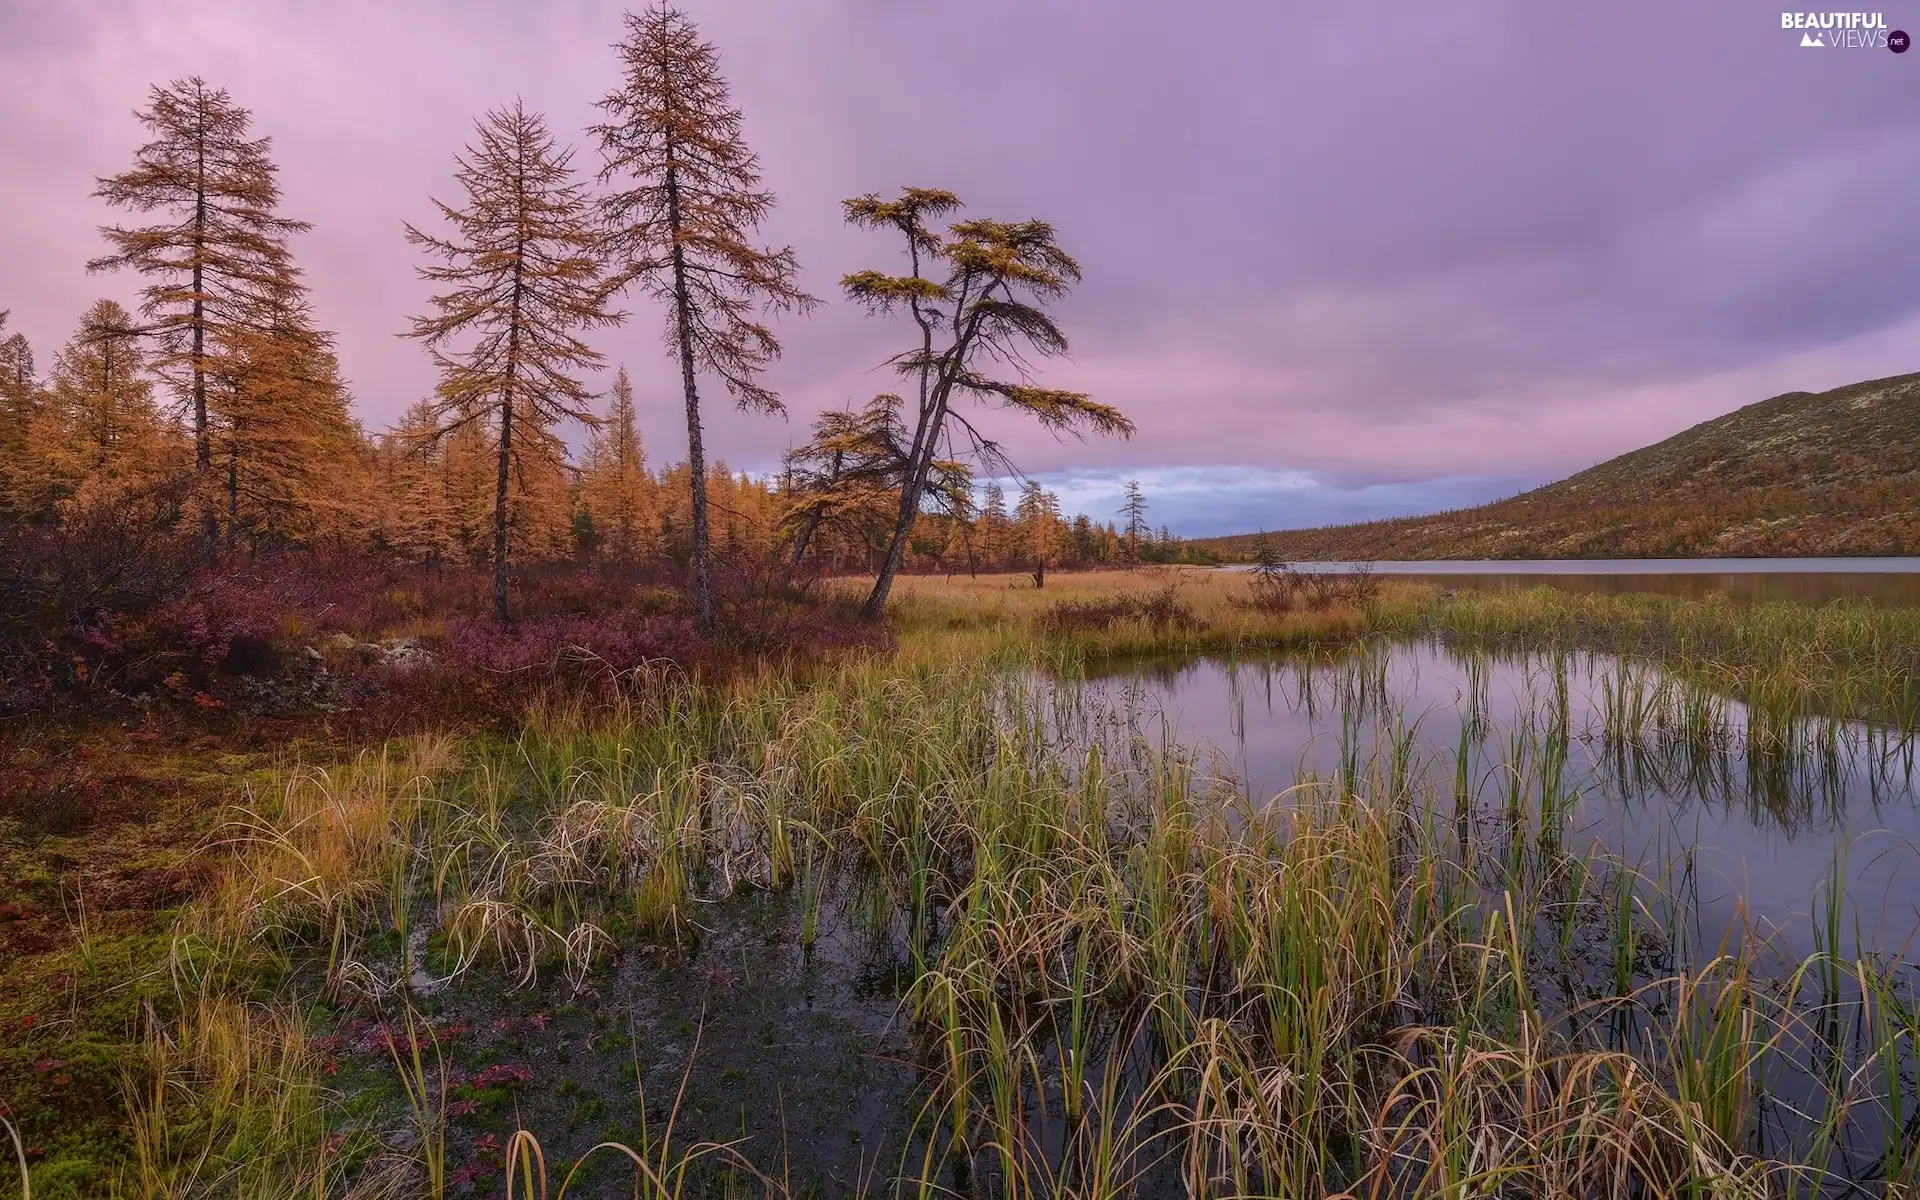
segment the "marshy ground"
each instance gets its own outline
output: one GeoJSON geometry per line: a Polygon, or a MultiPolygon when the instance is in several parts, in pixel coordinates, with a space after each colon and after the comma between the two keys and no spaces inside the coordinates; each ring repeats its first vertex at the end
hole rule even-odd
{"type": "Polygon", "coordinates": [[[1400,587],[1298,603],[1260,597],[1246,576],[1193,571],[902,581],[893,646],[701,681],[666,665],[629,675],[616,695],[538,705],[509,727],[455,727],[378,742],[268,737],[239,728],[47,730],[9,762],[0,1094],[37,1196],[499,1196],[570,1195],[1623,1195],[1902,1195],[1920,1173],[1911,973],[1911,748],[1920,706],[1920,613],[1897,608],[1400,587]],[[1750,898],[1700,880],[1735,824],[1772,871],[1750,898]],[[1708,834],[1666,818],[1690,803],[1733,822],[1708,834]]]}

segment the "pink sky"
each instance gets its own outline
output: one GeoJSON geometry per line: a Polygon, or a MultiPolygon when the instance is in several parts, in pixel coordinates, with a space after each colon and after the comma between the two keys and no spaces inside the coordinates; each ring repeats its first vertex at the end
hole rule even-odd
{"type": "MultiPolygon", "coordinates": [[[[1075,353],[1046,377],[1125,408],[1141,428],[1133,442],[1064,443],[991,417],[1024,466],[1101,506],[1128,473],[1161,488],[1156,517],[1192,533],[1456,504],[1560,475],[1764,396],[1920,368],[1920,251],[1911,232],[1920,204],[1920,53],[1801,49],[1775,13],[1750,6],[1226,3],[861,0],[693,0],[688,9],[718,47],[780,206],[767,237],[798,248],[806,286],[831,301],[816,317],[781,324],[788,355],[770,376],[793,410],[784,423],[710,407],[711,443],[737,467],[768,468],[818,411],[892,386],[877,364],[901,345],[901,331],[836,301],[841,273],[891,262],[889,243],[838,225],[840,197],[907,184],[952,188],[980,215],[1048,218],[1085,266],[1086,284],[1061,310],[1075,353]]],[[[131,115],[151,83],[195,72],[230,90],[274,141],[289,213],[315,224],[296,244],[368,425],[381,428],[434,383],[421,348],[396,336],[425,298],[400,222],[426,220],[479,111],[520,96],[575,142],[613,76],[619,6],[583,3],[0,2],[0,178],[10,219],[0,224],[0,303],[45,363],[95,296],[131,297],[133,280],[84,274],[109,212],[90,196],[94,177],[124,168],[141,136],[131,115]]],[[[677,390],[653,312],[596,341],[636,376],[644,431],[657,458],[681,454],[677,390]]]]}

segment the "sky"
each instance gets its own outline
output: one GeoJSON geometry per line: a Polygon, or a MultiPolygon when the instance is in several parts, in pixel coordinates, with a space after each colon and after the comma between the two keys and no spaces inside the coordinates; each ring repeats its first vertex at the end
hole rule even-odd
{"type": "MultiPolygon", "coordinates": [[[[1920,52],[1803,46],[1775,9],[1749,3],[1361,0],[1336,6],[1256,0],[686,0],[685,8],[717,48],[778,206],[762,233],[798,251],[802,284],[827,303],[776,326],[786,352],[767,377],[788,403],[787,419],[740,414],[709,386],[708,447],[737,469],[770,470],[820,411],[897,387],[882,363],[909,340],[899,322],[867,316],[837,295],[847,271],[897,266],[894,244],[839,222],[841,198],[913,185],[955,190],[971,215],[1052,221],[1086,278],[1057,311],[1073,348],[1035,377],[1121,407],[1138,425],[1132,439],[1063,440],[991,410],[982,424],[1074,511],[1112,518],[1123,479],[1141,479],[1156,522],[1185,535],[1284,528],[1456,507],[1518,492],[1767,396],[1920,369],[1920,52]]],[[[428,297],[401,222],[432,223],[431,198],[453,199],[452,162],[482,111],[518,99],[543,112],[589,172],[599,165],[583,131],[616,78],[619,3],[509,0],[0,0],[0,304],[46,364],[93,298],[133,298],[135,279],[85,273],[114,214],[91,196],[95,178],[125,169],[143,137],[133,117],[151,84],[195,73],[228,90],[272,139],[288,214],[314,223],[294,244],[368,427],[383,428],[435,383],[422,347],[397,335],[428,297]]],[[[661,340],[662,314],[636,301],[629,321],[593,343],[634,375],[643,434],[656,463],[685,454],[677,374],[661,340]]],[[[1920,32],[1920,0],[1884,21],[1920,32]]]]}

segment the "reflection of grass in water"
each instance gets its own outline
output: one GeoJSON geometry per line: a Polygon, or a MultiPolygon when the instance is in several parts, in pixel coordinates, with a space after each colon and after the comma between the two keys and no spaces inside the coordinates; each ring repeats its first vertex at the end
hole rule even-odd
{"type": "Polygon", "coordinates": [[[1372,628],[1384,632],[1439,632],[1448,638],[1514,648],[1545,650],[1575,646],[1663,664],[1669,671],[1745,701],[1761,729],[1785,728],[1792,718],[1818,714],[1870,719],[1912,731],[1920,721],[1920,609],[1838,601],[1817,607],[1785,602],[1737,604],[1721,594],[1698,599],[1643,594],[1617,595],[1570,592],[1549,587],[1493,592],[1404,585],[1387,589],[1370,611],[1372,628]]]}
{"type": "MultiPolygon", "coordinates": [[[[1791,713],[1776,716],[1730,700],[1699,678],[1670,672],[1643,661],[1596,653],[1491,649],[1474,643],[1440,647],[1368,638],[1335,657],[1308,654],[1242,662],[1227,670],[1235,702],[1255,672],[1269,697],[1281,696],[1291,713],[1341,739],[1341,762],[1351,759],[1355,712],[1375,714],[1361,725],[1382,741],[1396,738],[1397,702],[1380,703],[1378,696],[1391,693],[1386,664],[1397,657],[1416,666],[1431,653],[1441,654],[1445,668],[1459,677],[1460,747],[1452,757],[1457,792],[1466,788],[1470,752],[1491,734],[1489,687],[1496,666],[1518,678],[1517,713],[1508,724],[1503,762],[1514,763],[1528,753],[1558,754],[1562,771],[1573,742],[1590,747],[1606,790],[1622,803],[1643,803],[1645,797],[1688,797],[1719,807],[1745,810],[1755,822],[1794,832],[1822,827],[1860,784],[1870,805],[1910,795],[1915,733],[1821,714],[1791,713]],[[1587,701],[1575,703],[1575,679],[1587,701]]],[[[1232,720],[1236,741],[1243,721],[1236,714],[1232,720]]],[[[1191,670],[1217,669],[1189,660],[1191,670]]]]}
{"type": "MultiPolygon", "coordinates": [[[[588,978],[616,941],[689,937],[692,904],[739,887],[828,892],[827,871],[856,880],[869,936],[910,965],[904,1002],[930,1083],[891,1190],[923,1194],[966,1180],[1011,1194],[1109,1194],[1129,1179],[1171,1181],[1196,1194],[1542,1194],[1759,1195],[1830,1164],[1824,1146],[1863,1148],[1911,1184],[1911,1002],[1894,960],[1842,962],[1833,940],[1798,968],[1779,968],[1776,945],[1743,927],[1706,961],[1678,961],[1681,865],[1671,859],[1632,870],[1595,849],[1570,850],[1564,828],[1568,707],[1549,699],[1517,731],[1479,746],[1502,802],[1439,805],[1408,759],[1414,722],[1396,708],[1384,662],[1361,654],[1317,703],[1342,715],[1342,769],[1270,806],[1212,786],[1093,711],[1090,692],[1036,695],[1007,670],[1019,659],[942,666],[930,657],[847,665],[805,684],[774,677],[717,695],[662,677],[611,710],[546,712],[505,743],[423,741],[346,767],[296,773],[242,815],[220,886],[181,927],[181,969],[218,997],[311,962],[340,1002],[382,1006],[404,998],[412,970],[395,924],[428,927],[435,969],[588,978]],[[1387,734],[1365,758],[1361,725],[1385,719],[1387,734]],[[1823,1052],[1848,1070],[1810,1070],[1823,1052]]],[[[306,1164],[239,1195],[316,1195],[408,1160],[416,1195],[432,1138],[321,1157],[311,1121],[272,1115],[315,1085],[296,1026],[254,1033],[285,1055],[229,1054],[222,1072],[165,1076],[167,1104],[147,1109],[157,1147],[199,1128],[222,1162],[252,1144],[306,1164]]],[[[1642,730],[1721,727],[1670,698],[1620,701],[1642,730]]],[[[163,1194],[174,1165],[138,1165],[128,1190],[163,1194]]],[[[776,1164],[761,1159],[735,1185],[778,1191],[776,1164]]],[[[705,1178],[695,1156],[675,1189],[705,1178]]],[[[522,1138],[516,1168],[542,1157],[522,1138]]],[[[638,1149],[652,1163],[671,1137],[638,1149]]]]}

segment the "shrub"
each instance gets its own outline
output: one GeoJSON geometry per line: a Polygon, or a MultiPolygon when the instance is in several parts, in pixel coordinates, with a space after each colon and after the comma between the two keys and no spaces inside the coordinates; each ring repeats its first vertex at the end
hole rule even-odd
{"type": "Polygon", "coordinates": [[[1253,568],[1248,597],[1243,606],[1266,615],[1277,616],[1297,612],[1318,612],[1345,605],[1359,607],[1371,602],[1378,593],[1380,582],[1369,566],[1363,564],[1345,573],[1301,572],[1287,563],[1258,559],[1253,568]]]}
{"type": "Polygon", "coordinates": [[[1040,617],[1039,626],[1043,631],[1056,634],[1107,630],[1124,621],[1139,620],[1155,631],[1177,630],[1188,631],[1203,629],[1205,624],[1190,607],[1177,598],[1178,584],[1170,584],[1152,591],[1118,596],[1102,600],[1058,603],[1049,607],[1040,617]]]}
{"type": "Polygon", "coordinates": [[[514,621],[503,625],[492,620],[490,581],[484,568],[451,565],[431,571],[365,554],[290,547],[263,553],[211,552],[199,538],[173,532],[174,513],[157,500],[56,528],[0,524],[0,715],[53,706],[175,703],[191,714],[229,707],[248,712],[345,709],[389,731],[421,722],[473,717],[511,721],[537,699],[556,695],[603,695],[643,669],[667,663],[687,673],[726,670],[771,656],[801,661],[822,651],[877,646],[886,634],[862,622],[850,602],[813,596],[810,579],[796,583],[755,559],[724,560],[716,574],[723,633],[711,642],[697,636],[674,564],[548,565],[521,571],[514,579],[514,621]]]}

